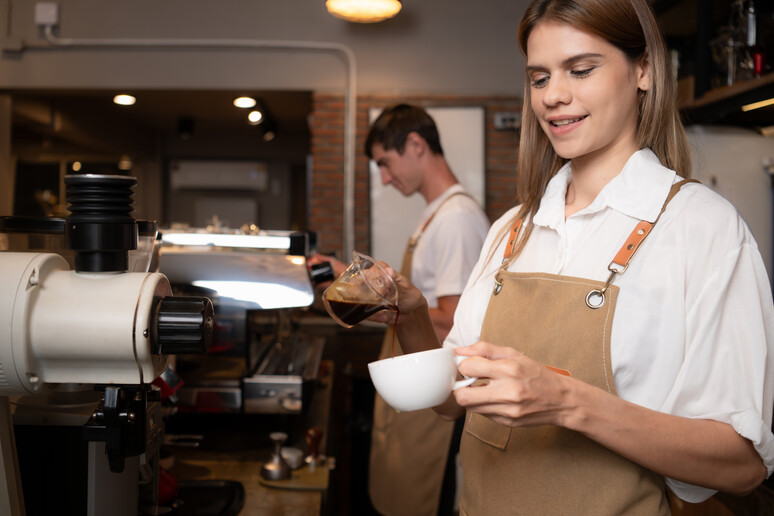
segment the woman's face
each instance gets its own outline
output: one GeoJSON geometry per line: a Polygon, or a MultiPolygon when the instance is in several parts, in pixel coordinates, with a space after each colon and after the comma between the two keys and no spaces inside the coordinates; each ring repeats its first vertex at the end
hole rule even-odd
{"type": "Polygon", "coordinates": [[[621,50],[599,37],[577,29],[567,24],[551,21],[543,21],[532,30],[527,42],[527,75],[530,85],[531,107],[557,154],[566,159],[603,157],[610,152],[632,153],[637,150],[635,135],[638,113],[638,89],[647,90],[649,82],[646,68],[639,64],[633,64],[621,50]]]}

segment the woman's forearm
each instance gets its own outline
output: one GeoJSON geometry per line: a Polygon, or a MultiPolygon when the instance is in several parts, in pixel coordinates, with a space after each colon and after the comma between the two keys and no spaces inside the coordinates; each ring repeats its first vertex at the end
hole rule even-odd
{"type": "Polygon", "coordinates": [[[423,303],[419,306],[410,312],[406,313],[401,312],[398,316],[396,334],[403,350],[405,354],[421,351],[438,348],[441,344],[436,334],[434,326],[429,314],[427,303],[423,298],[423,303]]]}
{"type": "Polygon", "coordinates": [[[688,483],[736,494],[743,494],[752,490],[766,478],[766,468],[751,442],[738,434],[730,425],[716,421],[684,418],[651,410],[620,399],[594,387],[578,382],[571,395],[576,400],[568,405],[574,407],[564,419],[565,426],[580,432],[619,454],[659,474],[688,483]]]}

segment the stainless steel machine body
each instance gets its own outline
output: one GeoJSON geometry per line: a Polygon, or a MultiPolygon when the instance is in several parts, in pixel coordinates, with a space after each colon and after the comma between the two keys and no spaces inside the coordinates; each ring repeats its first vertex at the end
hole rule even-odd
{"type": "Polygon", "coordinates": [[[306,388],[318,373],[324,342],[322,338],[299,334],[292,328],[293,313],[308,308],[314,301],[314,291],[305,259],[311,252],[314,236],[306,233],[261,230],[250,233],[214,233],[203,229],[161,230],[157,261],[158,271],[168,277],[175,291],[184,294],[205,295],[214,302],[216,317],[212,348],[206,357],[177,356],[176,368],[186,382],[177,394],[181,412],[296,414],[302,411],[306,388]]]}

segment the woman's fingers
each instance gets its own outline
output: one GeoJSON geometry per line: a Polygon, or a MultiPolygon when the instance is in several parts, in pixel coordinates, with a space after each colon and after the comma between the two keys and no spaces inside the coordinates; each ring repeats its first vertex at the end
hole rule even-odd
{"type": "Polygon", "coordinates": [[[459,371],[464,375],[488,380],[485,384],[458,389],[454,393],[457,403],[467,410],[485,415],[499,423],[511,426],[520,426],[542,424],[556,424],[560,417],[562,409],[566,406],[564,394],[569,386],[566,382],[573,380],[553,372],[543,365],[516,351],[506,349],[483,341],[469,348],[457,348],[466,351],[468,358],[459,363],[459,371]]]}

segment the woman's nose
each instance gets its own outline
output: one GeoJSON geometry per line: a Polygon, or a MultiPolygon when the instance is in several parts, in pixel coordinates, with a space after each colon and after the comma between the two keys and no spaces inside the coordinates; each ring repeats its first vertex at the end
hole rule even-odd
{"type": "Polygon", "coordinates": [[[552,77],[546,87],[543,98],[543,102],[548,106],[554,106],[560,104],[569,104],[572,98],[570,86],[567,81],[560,77],[552,77]]]}

